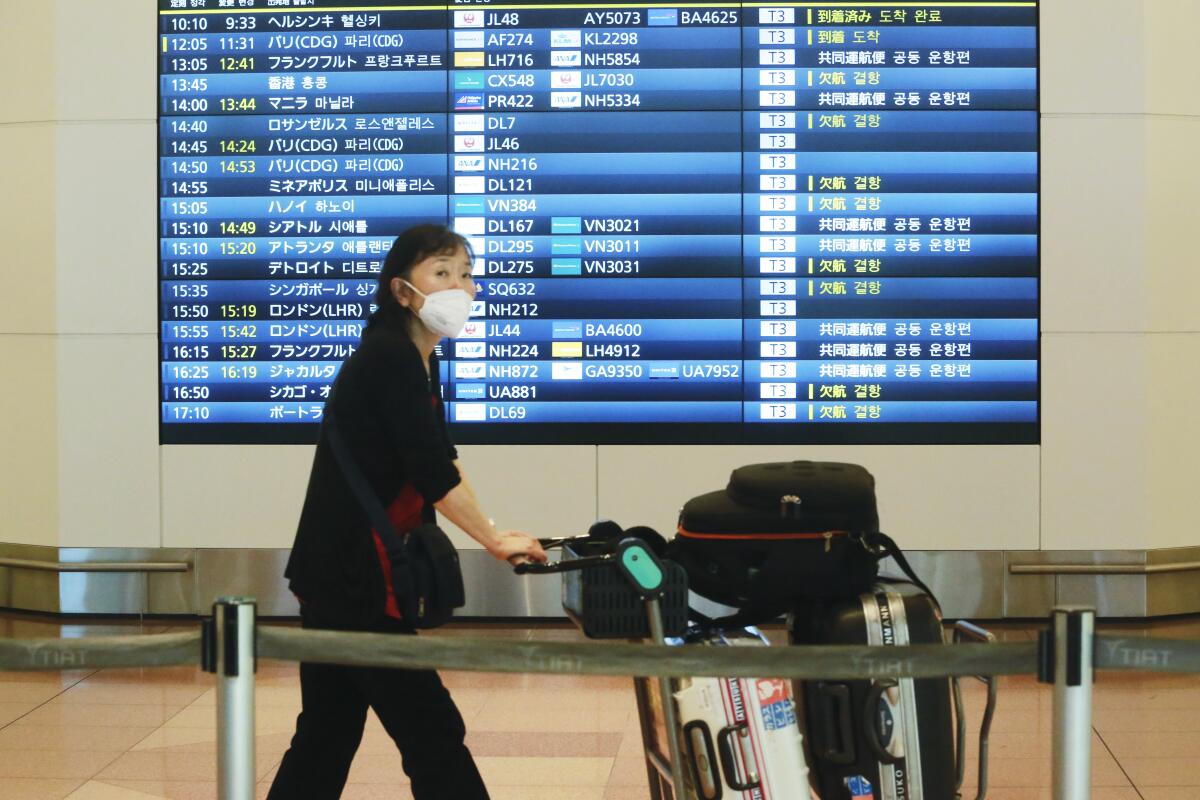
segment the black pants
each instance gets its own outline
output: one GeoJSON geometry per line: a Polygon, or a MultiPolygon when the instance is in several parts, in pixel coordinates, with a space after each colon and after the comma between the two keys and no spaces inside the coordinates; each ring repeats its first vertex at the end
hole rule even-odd
{"type": "MultiPolygon", "coordinates": [[[[373,709],[400,751],[403,769],[410,779],[415,800],[487,800],[488,794],[464,740],[465,727],[460,713],[435,671],[353,667],[300,663],[302,706],[295,734],[281,764],[267,800],[331,800],[341,795],[352,761],[361,740],[368,708],[373,709]]],[[[377,632],[413,633],[397,621],[389,620],[371,629],[377,632]]],[[[323,624],[308,609],[301,611],[304,628],[327,628],[335,626],[323,624]]]]}

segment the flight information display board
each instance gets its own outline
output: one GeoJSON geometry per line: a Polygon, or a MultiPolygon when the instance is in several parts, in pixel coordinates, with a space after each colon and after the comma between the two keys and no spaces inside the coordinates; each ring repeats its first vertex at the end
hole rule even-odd
{"type": "Polygon", "coordinates": [[[822,2],[653,4],[552,2],[411,4],[317,0],[159,0],[160,428],[162,443],[312,442],[336,370],[358,343],[384,256],[397,233],[418,222],[447,223],[473,243],[478,296],[463,337],[441,343],[443,395],[457,442],[1035,443],[1039,428],[1039,220],[1038,11],[1037,2],[822,2]]]}

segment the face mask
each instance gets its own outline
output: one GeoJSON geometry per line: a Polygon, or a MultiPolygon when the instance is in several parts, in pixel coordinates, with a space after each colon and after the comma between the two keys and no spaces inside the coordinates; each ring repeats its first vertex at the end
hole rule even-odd
{"type": "Polygon", "coordinates": [[[406,280],[402,282],[426,300],[416,313],[421,322],[431,331],[445,337],[454,338],[460,334],[469,318],[472,299],[470,294],[460,289],[450,289],[438,291],[426,295],[406,280]]]}

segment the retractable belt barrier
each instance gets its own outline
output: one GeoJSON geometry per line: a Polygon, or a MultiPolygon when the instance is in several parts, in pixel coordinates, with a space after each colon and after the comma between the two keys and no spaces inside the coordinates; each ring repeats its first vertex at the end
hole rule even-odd
{"type": "Polygon", "coordinates": [[[1037,642],[892,646],[817,646],[765,648],[670,647],[654,644],[540,642],[310,630],[256,625],[254,600],[246,598],[223,598],[214,605],[214,616],[197,632],[54,639],[0,639],[0,671],[50,671],[196,664],[218,676],[218,789],[221,800],[249,800],[254,794],[254,674],[257,658],[359,666],[499,672],[661,677],[668,676],[769,677],[802,680],[833,680],[998,675],[1037,675],[1041,681],[1054,684],[1054,799],[1085,800],[1090,796],[1091,680],[1096,669],[1200,674],[1200,641],[1096,635],[1093,609],[1058,607],[1037,642]]]}
{"type": "MultiPolygon", "coordinates": [[[[925,678],[950,676],[1039,674],[1037,642],[983,644],[892,646],[808,646],[801,648],[754,648],[732,651],[720,648],[676,648],[650,644],[533,642],[427,636],[401,637],[383,634],[305,630],[261,625],[257,627],[257,658],[377,667],[446,669],[468,671],[600,675],[761,677],[842,680],[887,677],[925,678]]],[[[176,633],[68,638],[0,639],[0,671],[43,671],[174,666],[201,663],[201,632],[176,633]]],[[[1129,637],[1099,634],[1094,637],[1094,667],[1098,669],[1200,674],[1200,641],[1129,637]]]]}

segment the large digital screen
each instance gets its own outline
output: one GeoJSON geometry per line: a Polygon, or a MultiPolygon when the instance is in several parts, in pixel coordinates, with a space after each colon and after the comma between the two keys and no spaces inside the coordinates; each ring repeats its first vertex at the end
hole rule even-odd
{"type": "Polygon", "coordinates": [[[1036,2],[581,3],[557,2],[418,4],[305,0],[159,0],[160,440],[165,443],[312,442],[338,366],[356,347],[385,253],[396,234],[417,222],[447,223],[473,243],[478,296],[464,336],[440,344],[443,397],[459,443],[1035,443],[1039,428],[1039,209],[1038,8],[1036,2]]]}

